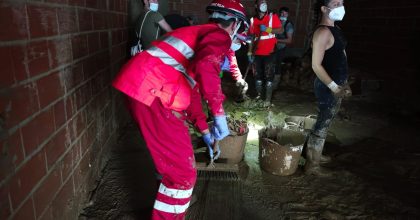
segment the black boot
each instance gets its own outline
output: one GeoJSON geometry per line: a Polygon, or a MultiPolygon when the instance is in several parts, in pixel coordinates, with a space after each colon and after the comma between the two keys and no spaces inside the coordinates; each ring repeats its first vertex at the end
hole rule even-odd
{"type": "Polygon", "coordinates": [[[261,98],[262,92],[262,88],[263,82],[261,80],[257,80],[255,83],[255,85],[257,96],[255,98],[256,100],[260,100],[262,97],[261,98]]]}
{"type": "Polygon", "coordinates": [[[267,81],[266,84],[265,90],[266,94],[265,97],[264,107],[269,107],[271,105],[271,101],[273,89],[273,83],[271,81],[267,81]]]}
{"type": "Polygon", "coordinates": [[[276,74],[274,77],[273,84],[273,91],[277,90],[281,79],[281,75],[280,74],[276,74]]]}

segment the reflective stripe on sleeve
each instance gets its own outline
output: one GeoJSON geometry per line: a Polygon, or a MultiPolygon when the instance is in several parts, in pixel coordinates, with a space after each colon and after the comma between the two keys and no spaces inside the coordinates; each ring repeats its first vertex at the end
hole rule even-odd
{"type": "Polygon", "coordinates": [[[194,51],[190,48],[188,44],[187,44],[183,41],[175,37],[171,36],[168,37],[163,40],[163,41],[169,44],[179,51],[180,53],[184,55],[186,59],[189,59],[193,57],[194,53],[194,51]]]}
{"type": "Polygon", "coordinates": [[[188,190],[182,190],[178,189],[168,188],[163,184],[161,182],[158,192],[164,195],[168,196],[172,198],[181,199],[185,199],[191,197],[193,189],[194,188],[192,188],[188,190]]]}
{"type": "Polygon", "coordinates": [[[170,205],[166,203],[156,200],[154,205],[154,209],[165,212],[170,213],[179,214],[184,213],[189,206],[190,201],[187,204],[183,205],[170,205]]]}
{"type": "Polygon", "coordinates": [[[191,87],[192,88],[194,88],[196,84],[195,80],[186,73],[186,70],[183,65],[178,62],[168,54],[164,51],[157,47],[153,46],[152,47],[146,50],[149,54],[160,59],[162,62],[170,66],[171,66],[184,75],[191,87]]]}

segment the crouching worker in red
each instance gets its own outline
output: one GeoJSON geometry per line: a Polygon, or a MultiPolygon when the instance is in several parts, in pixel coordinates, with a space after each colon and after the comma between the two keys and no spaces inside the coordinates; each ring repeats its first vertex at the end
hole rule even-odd
{"type": "Polygon", "coordinates": [[[224,96],[221,89],[221,81],[219,77],[222,60],[230,48],[235,35],[248,24],[243,6],[236,0],[215,0],[206,8],[210,15],[210,23],[206,24],[181,28],[167,34],[159,40],[153,42],[151,47],[133,57],[121,70],[113,82],[114,87],[127,95],[129,110],[138,125],[153,159],[157,171],[162,177],[152,213],[152,219],[184,219],[186,210],[189,205],[196,179],[196,171],[193,150],[186,120],[190,121],[202,132],[204,141],[210,148],[215,140],[220,140],[227,136],[229,132],[223,107],[224,96]],[[214,125],[209,130],[206,120],[206,116],[202,109],[201,98],[205,100],[212,114],[214,125]]]}

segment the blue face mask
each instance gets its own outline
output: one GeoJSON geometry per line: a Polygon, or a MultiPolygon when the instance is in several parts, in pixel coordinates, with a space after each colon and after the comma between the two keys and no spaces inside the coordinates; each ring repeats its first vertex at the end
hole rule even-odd
{"type": "Polygon", "coordinates": [[[149,7],[151,11],[157,12],[158,10],[158,8],[159,4],[155,3],[150,3],[150,6],[149,7]]]}
{"type": "Polygon", "coordinates": [[[235,51],[239,50],[241,48],[241,44],[239,43],[232,42],[231,47],[232,50],[235,51]]]}

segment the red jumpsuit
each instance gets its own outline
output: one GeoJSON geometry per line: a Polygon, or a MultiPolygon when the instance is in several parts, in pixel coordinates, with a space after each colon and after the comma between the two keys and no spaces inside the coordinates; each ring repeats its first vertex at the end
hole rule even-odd
{"type": "Polygon", "coordinates": [[[219,77],[220,65],[230,46],[231,42],[229,34],[215,24],[207,24],[181,28],[167,34],[163,39],[153,42],[152,47],[140,53],[131,59],[122,69],[113,82],[113,86],[128,96],[129,110],[140,128],[157,170],[163,176],[157,195],[152,214],[152,219],[184,219],[185,212],[188,207],[196,179],[195,161],[190,137],[185,120],[191,121],[202,131],[208,128],[206,121],[206,115],[202,112],[201,95],[207,102],[211,113],[216,116],[224,114],[222,103],[225,98],[221,89],[221,82],[219,77]]]}
{"type": "Polygon", "coordinates": [[[237,60],[236,58],[235,51],[234,51],[230,49],[227,54],[228,64],[229,62],[228,69],[225,70],[232,74],[232,78],[236,81],[240,80],[242,79],[242,75],[238,66],[237,60]]]}

